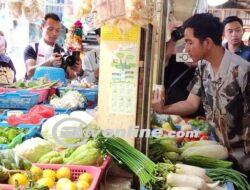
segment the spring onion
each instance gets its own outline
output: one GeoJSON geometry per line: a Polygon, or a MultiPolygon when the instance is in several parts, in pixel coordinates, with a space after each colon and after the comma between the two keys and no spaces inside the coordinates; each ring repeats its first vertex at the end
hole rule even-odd
{"type": "Polygon", "coordinates": [[[120,138],[116,137],[112,137],[106,138],[100,135],[96,139],[98,145],[100,149],[104,154],[108,154],[115,160],[120,164],[123,164],[127,166],[133,173],[137,175],[141,184],[141,185],[145,185],[155,181],[155,177],[154,174],[156,166],[149,158],[131,146],[124,140],[120,138]]]}
{"type": "Polygon", "coordinates": [[[246,179],[246,175],[243,174],[238,171],[231,169],[221,168],[218,168],[214,169],[207,169],[206,172],[209,177],[214,181],[219,181],[222,183],[230,182],[234,184],[237,188],[239,190],[249,190],[250,188],[250,186],[246,179]]]}

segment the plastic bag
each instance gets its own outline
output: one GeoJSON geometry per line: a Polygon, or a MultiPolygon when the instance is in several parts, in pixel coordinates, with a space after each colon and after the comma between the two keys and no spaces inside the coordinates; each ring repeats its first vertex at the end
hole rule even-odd
{"type": "Polygon", "coordinates": [[[53,107],[46,106],[40,105],[35,105],[37,106],[32,107],[27,114],[23,114],[19,116],[14,115],[10,116],[7,118],[7,122],[12,126],[16,126],[20,124],[33,124],[35,125],[40,124],[43,118],[49,118],[55,115],[55,111],[53,107]]]}
{"type": "Polygon", "coordinates": [[[32,115],[36,114],[40,115],[44,118],[49,118],[55,115],[55,111],[53,107],[45,106],[41,105],[37,105],[33,107],[29,110],[28,114],[32,114],[32,115]]]}
{"type": "Polygon", "coordinates": [[[10,116],[7,118],[7,122],[12,126],[16,126],[20,124],[33,124],[35,125],[40,123],[43,118],[41,115],[37,114],[23,114],[19,116],[12,115],[14,116],[10,116]]]}

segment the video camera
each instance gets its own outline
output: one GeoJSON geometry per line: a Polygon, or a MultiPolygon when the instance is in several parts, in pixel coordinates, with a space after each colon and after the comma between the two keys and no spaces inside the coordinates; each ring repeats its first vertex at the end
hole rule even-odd
{"type": "Polygon", "coordinates": [[[172,31],[171,35],[171,39],[176,42],[177,41],[183,38],[184,36],[184,32],[185,28],[182,26],[178,27],[177,26],[176,30],[172,31]]]}
{"type": "Polygon", "coordinates": [[[73,52],[68,52],[62,55],[62,68],[66,69],[68,65],[69,67],[70,65],[70,67],[75,65],[78,59],[79,61],[80,57],[80,51],[71,51],[73,52]]]}

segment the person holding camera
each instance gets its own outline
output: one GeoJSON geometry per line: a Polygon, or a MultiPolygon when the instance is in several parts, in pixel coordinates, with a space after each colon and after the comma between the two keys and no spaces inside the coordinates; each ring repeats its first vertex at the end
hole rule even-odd
{"type": "Polygon", "coordinates": [[[224,36],[227,41],[227,42],[224,47],[229,50],[229,51],[238,55],[249,62],[250,62],[250,47],[245,45],[244,44],[242,40],[243,34],[244,34],[243,23],[242,19],[236,16],[229,16],[223,20],[224,34],[224,36]]]}
{"type": "Polygon", "coordinates": [[[193,86],[186,100],[165,106],[163,101],[160,97],[160,92],[154,90],[153,95],[152,106],[154,111],[164,114],[174,114],[184,116],[195,112],[202,103],[205,110],[206,118],[210,123],[213,123],[217,138],[223,145],[227,147],[230,157],[239,168],[242,171],[250,176],[250,108],[250,66],[248,62],[237,55],[223,48],[222,44],[223,26],[218,17],[214,17],[212,14],[206,13],[194,15],[184,22],[184,29],[185,48],[194,62],[199,62],[195,74],[193,81],[192,79],[193,86]]]}
{"type": "MultiPolygon", "coordinates": [[[[60,18],[56,14],[52,13],[48,13],[47,15],[46,13],[44,20],[42,24],[42,39],[38,42],[40,43],[35,43],[28,46],[26,48],[24,52],[24,59],[26,67],[26,73],[25,77],[26,79],[30,79],[34,74],[36,68],[40,66],[61,67],[62,67],[62,63],[64,62],[62,55],[64,52],[63,48],[60,47],[56,42],[56,41],[60,34],[61,28],[60,18]]],[[[77,60],[76,64],[73,66],[65,66],[65,70],[67,75],[67,78],[71,79],[76,77],[79,72],[82,72],[79,68],[83,65],[82,64],[81,60],[77,60]]]]}
{"type": "Polygon", "coordinates": [[[65,51],[56,43],[57,38],[59,37],[61,28],[60,19],[56,14],[52,13],[48,13],[47,15],[46,13],[44,20],[42,24],[42,38],[39,42],[39,43],[32,44],[27,46],[24,52],[24,59],[26,67],[26,74],[24,78],[29,79],[34,75],[35,69],[36,68],[40,66],[52,66],[57,67],[61,66],[62,58],[60,53],[65,51]]]}
{"type": "MultiPolygon", "coordinates": [[[[165,60],[166,65],[164,71],[164,75],[165,101],[165,105],[169,105],[177,102],[185,100],[188,96],[190,89],[192,88],[190,84],[194,76],[195,71],[197,64],[192,62],[188,63],[184,62],[178,62],[176,59],[176,43],[183,38],[184,34],[184,30],[182,26],[178,26],[182,23],[176,22],[171,22],[168,28],[171,32],[171,36],[170,40],[166,43],[165,60]]],[[[193,114],[186,116],[191,118],[199,116],[204,116],[204,110],[201,104],[199,108],[194,114],[193,114]]]]}

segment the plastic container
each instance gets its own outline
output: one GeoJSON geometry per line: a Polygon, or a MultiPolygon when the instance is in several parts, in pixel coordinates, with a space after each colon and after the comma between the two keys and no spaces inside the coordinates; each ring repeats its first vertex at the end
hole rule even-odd
{"type": "MultiPolygon", "coordinates": [[[[23,137],[23,141],[24,141],[31,138],[38,136],[40,136],[40,126],[35,125],[31,125],[21,124],[14,128],[16,128],[27,129],[28,131],[23,137]]],[[[10,127],[10,125],[8,123],[4,122],[0,122],[0,128],[5,127],[10,127]]],[[[9,149],[8,144],[0,144],[0,148],[1,150],[4,149],[9,149]]],[[[16,137],[12,140],[14,141],[16,137]]]]}
{"type": "Polygon", "coordinates": [[[4,108],[19,109],[28,109],[32,107],[38,103],[39,96],[40,95],[36,93],[32,93],[25,91],[26,92],[20,91],[18,92],[13,92],[1,93],[0,96],[0,108],[4,108]]]}
{"type": "MultiPolygon", "coordinates": [[[[101,170],[99,168],[91,166],[80,166],[66,165],[71,171],[72,180],[76,181],[81,174],[85,172],[86,172],[90,173],[93,177],[93,180],[90,187],[89,186],[88,190],[96,190],[98,186],[100,179],[101,170]]],[[[37,166],[43,169],[50,169],[55,171],[57,170],[61,167],[65,167],[65,165],[61,165],[45,164],[34,164],[37,166]]],[[[0,185],[1,190],[12,190],[14,189],[13,185],[1,184],[0,185]]],[[[49,188],[54,190],[56,189],[54,188],[49,188]]],[[[21,190],[25,189],[23,188],[21,188],[21,190]]]]}
{"type": "Polygon", "coordinates": [[[56,108],[55,109],[55,113],[56,115],[63,114],[68,114],[72,111],[70,109],[56,108]]]}
{"type": "Polygon", "coordinates": [[[101,170],[101,177],[102,177],[105,171],[106,171],[112,160],[110,157],[111,156],[107,156],[103,162],[102,165],[101,164],[98,168],[102,169],[101,170]]]}
{"type": "Polygon", "coordinates": [[[58,88],[59,94],[61,97],[66,91],[70,90],[74,90],[79,92],[80,94],[84,95],[87,99],[87,108],[94,108],[97,104],[98,93],[98,89],[97,87],[95,88],[86,88],[70,87],[60,87],[58,88]]]}
{"type": "Polygon", "coordinates": [[[48,104],[44,104],[44,106],[46,106],[53,107],[55,111],[55,115],[64,114],[68,114],[73,110],[69,109],[59,108],[54,108],[52,105],[48,104]]]}
{"type": "Polygon", "coordinates": [[[14,88],[8,88],[0,87],[0,93],[10,92],[15,91],[17,90],[14,88]]]}
{"type": "Polygon", "coordinates": [[[82,94],[89,92],[93,92],[98,93],[98,88],[97,86],[93,88],[87,88],[73,87],[60,87],[58,88],[59,92],[59,94],[61,94],[65,92],[66,91],[71,90],[75,90],[82,94]]]}
{"type": "Polygon", "coordinates": [[[64,69],[55,67],[47,67],[41,66],[36,69],[34,74],[33,79],[36,80],[42,77],[46,77],[49,81],[59,81],[65,84],[66,86],[67,82],[64,69]]]}
{"type": "Polygon", "coordinates": [[[48,97],[50,89],[33,89],[28,91],[32,92],[30,93],[35,93],[39,94],[39,97],[38,102],[41,103],[46,101],[48,97]]]}
{"type": "Polygon", "coordinates": [[[25,91],[28,92],[35,93],[39,94],[39,98],[38,102],[41,103],[45,101],[46,100],[47,100],[49,93],[50,89],[33,89],[29,90],[25,89],[7,88],[0,87],[0,93],[13,92],[19,92],[24,93],[25,91]]]}

